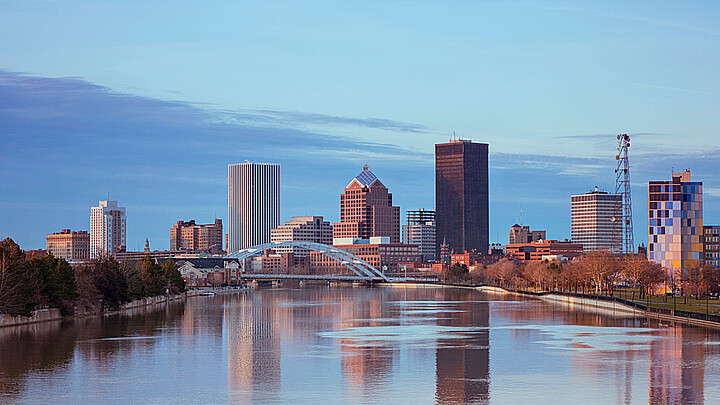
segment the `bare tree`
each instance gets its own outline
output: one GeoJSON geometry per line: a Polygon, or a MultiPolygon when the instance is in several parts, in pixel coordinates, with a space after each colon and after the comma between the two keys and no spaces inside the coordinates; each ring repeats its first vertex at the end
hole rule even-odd
{"type": "Polygon", "coordinates": [[[524,278],[533,284],[536,289],[542,289],[551,279],[551,275],[549,274],[548,265],[547,263],[540,261],[530,261],[524,266],[523,273],[524,278]]]}
{"type": "Polygon", "coordinates": [[[518,271],[518,267],[515,262],[506,258],[504,258],[496,263],[492,264],[487,267],[486,273],[489,278],[495,280],[502,285],[504,285],[516,275],[518,271]]]}
{"type": "Polygon", "coordinates": [[[703,285],[703,268],[698,266],[694,266],[687,269],[683,272],[682,277],[682,282],[685,290],[692,296],[699,298],[699,294],[701,289],[703,285]]]}
{"type": "Polygon", "coordinates": [[[634,301],[635,291],[642,282],[643,275],[650,263],[645,257],[639,254],[628,254],[620,262],[621,271],[625,281],[631,284],[633,290],[632,295],[632,299],[634,301]]]}
{"type": "Polygon", "coordinates": [[[663,268],[660,264],[656,262],[648,261],[647,265],[644,269],[640,276],[641,284],[648,293],[652,295],[652,286],[667,282],[668,278],[668,274],[667,269],[663,268]]]}
{"type": "Polygon", "coordinates": [[[720,269],[719,269],[708,264],[706,264],[703,269],[703,276],[705,288],[711,292],[715,293],[720,292],[720,269]]]}
{"type": "Polygon", "coordinates": [[[617,274],[619,270],[615,256],[606,251],[591,251],[584,255],[579,263],[582,268],[594,285],[596,294],[600,294],[602,290],[602,286],[609,280],[613,280],[617,274]]]}
{"type": "Polygon", "coordinates": [[[574,285],[578,290],[578,286],[583,292],[590,284],[590,278],[585,268],[578,259],[570,262],[563,265],[562,270],[564,276],[567,280],[569,284],[574,285]]]}

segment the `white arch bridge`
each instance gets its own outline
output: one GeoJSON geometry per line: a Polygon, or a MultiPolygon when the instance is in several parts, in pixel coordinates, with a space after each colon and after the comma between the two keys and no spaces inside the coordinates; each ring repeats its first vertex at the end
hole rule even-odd
{"type": "Polygon", "coordinates": [[[297,247],[307,249],[324,255],[341,264],[354,273],[356,276],[348,275],[299,275],[263,274],[243,273],[242,278],[269,279],[287,278],[298,279],[319,279],[336,280],[359,281],[378,281],[390,282],[391,280],[383,273],[368,263],[356,256],[350,253],[332,246],[313,242],[288,241],[260,244],[230,254],[225,257],[227,259],[237,259],[241,264],[246,259],[251,257],[260,255],[267,250],[285,246],[297,247]]]}

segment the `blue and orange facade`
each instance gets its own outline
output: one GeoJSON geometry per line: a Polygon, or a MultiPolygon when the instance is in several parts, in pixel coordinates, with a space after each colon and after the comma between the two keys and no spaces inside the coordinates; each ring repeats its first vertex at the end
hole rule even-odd
{"type": "Polygon", "coordinates": [[[669,279],[673,275],[677,278],[686,272],[689,268],[703,266],[703,199],[702,182],[694,182],[690,180],[690,171],[686,170],[682,173],[674,173],[671,181],[650,181],[648,189],[648,259],[659,263],[668,270],[669,279]]]}

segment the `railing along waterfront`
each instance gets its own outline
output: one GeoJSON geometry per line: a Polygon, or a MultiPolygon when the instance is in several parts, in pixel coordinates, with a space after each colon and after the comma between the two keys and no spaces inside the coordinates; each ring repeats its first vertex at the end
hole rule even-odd
{"type": "Polygon", "coordinates": [[[445,285],[449,285],[461,287],[498,287],[511,292],[532,296],[542,296],[551,294],[610,302],[614,302],[635,308],[646,312],[705,321],[712,322],[720,324],[720,316],[703,313],[690,312],[674,309],[669,309],[650,306],[636,302],[617,297],[562,291],[552,291],[535,292],[509,288],[504,286],[492,284],[476,284],[442,283],[445,285]]]}
{"type": "Polygon", "coordinates": [[[651,313],[688,318],[712,322],[720,323],[720,316],[701,313],[690,312],[673,309],[669,309],[650,306],[617,297],[579,293],[574,292],[556,291],[533,292],[520,290],[510,290],[521,294],[539,296],[551,294],[573,297],[598,300],[601,301],[618,303],[651,313]]]}

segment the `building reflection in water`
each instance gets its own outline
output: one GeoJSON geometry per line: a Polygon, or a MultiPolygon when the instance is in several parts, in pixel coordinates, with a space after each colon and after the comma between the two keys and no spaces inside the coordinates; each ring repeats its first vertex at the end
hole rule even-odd
{"type": "MultiPolygon", "coordinates": [[[[485,404],[489,402],[489,386],[490,382],[489,367],[489,329],[475,330],[461,338],[439,339],[437,343],[436,356],[436,400],[440,403],[469,404],[485,404]]],[[[465,302],[452,307],[455,312],[447,313],[448,317],[440,317],[436,320],[439,326],[459,327],[489,327],[489,306],[487,302],[465,302]]],[[[473,298],[467,297],[456,297],[466,301],[473,298]]]]}
{"type": "MultiPolygon", "coordinates": [[[[85,365],[84,372],[86,378],[103,374],[111,374],[114,366],[129,352],[153,349],[156,339],[117,339],[124,336],[157,336],[161,328],[170,324],[176,324],[184,307],[182,301],[137,308],[120,314],[82,318],[66,321],[56,321],[0,328],[0,403],[12,403],[21,398],[25,390],[26,378],[39,370],[46,374],[64,372],[69,366],[79,362],[85,365]]],[[[49,391],[67,389],[63,386],[46,387],[49,391]]],[[[43,383],[51,384],[52,380],[42,379],[43,383]]]]}
{"type": "MultiPolygon", "coordinates": [[[[341,360],[341,369],[348,397],[351,402],[360,402],[377,396],[378,391],[388,384],[392,373],[393,363],[399,349],[396,344],[385,342],[368,342],[361,344],[352,338],[341,338],[340,342],[342,355],[341,360]]],[[[390,308],[384,300],[388,296],[380,294],[367,295],[362,293],[360,301],[350,297],[342,297],[337,328],[368,327],[377,327],[397,325],[397,322],[388,323],[387,320],[390,316],[390,308]]]]}
{"type": "Polygon", "coordinates": [[[227,326],[228,346],[228,395],[229,403],[280,402],[281,376],[281,348],[280,327],[276,311],[278,302],[272,299],[266,301],[263,294],[251,294],[253,295],[228,296],[224,311],[224,319],[227,326]]]}
{"type": "Polygon", "coordinates": [[[669,338],[656,340],[650,343],[649,356],[650,363],[649,374],[649,402],[653,404],[702,404],[704,400],[704,365],[706,345],[704,343],[706,331],[699,328],[689,327],[670,328],[667,332],[669,338]]]}
{"type": "MultiPolygon", "coordinates": [[[[625,332],[630,336],[637,334],[646,336],[647,340],[623,342],[624,348],[609,351],[586,346],[582,343],[573,343],[572,360],[576,373],[600,382],[606,374],[614,374],[615,382],[607,385],[606,394],[611,395],[615,390],[615,403],[634,404],[647,393],[648,404],[704,404],[705,364],[708,355],[708,347],[714,347],[720,336],[717,331],[685,324],[648,318],[635,317],[631,314],[596,309],[564,303],[551,306],[549,314],[546,304],[520,308],[516,311],[505,311],[501,315],[518,323],[528,323],[544,324],[551,320],[567,325],[605,327],[650,328],[641,332],[625,332]],[[647,391],[643,393],[640,376],[643,372],[647,373],[647,391]]],[[[517,333],[527,333],[523,329],[517,333]]],[[[603,333],[602,328],[596,333],[603,333]]]]}
{"type": "Polygon", "coordinates": [[[198,297],[181,303],[154,308],[148,307],[126,316],[107,316],[0,329],[0,403],[42,402],[42,396],[67,390],[67,403],[80,396],[98,404],[124,394],[136,398],[170,398],[181,391],[180,402],[222,401],[227,393],[228,403],[328,402],[379,403],[413,402],[410,392],[423,402],[434,399],[439,403],[489,403],[491,381],[496,402],[513,402],[519,394],[546,403],[593,393],[588,402],[672,404],[687,403],[716,403],[719,383],[720,335],[716,330],[548,304],[538,301],[519,302],[514,297],[483,294],[468,290],[433,288],[319,288],[257,290],[250,293],[198,297]],[[545,372],[543,383],[532,385],[524,376],[545,372]],[[493,344],[495,364],[491,378],[489,344],[493,344]],[[179,387],[179,373],[191,374],[179,387]],[[172,358],[163,365],[151,362],[172,358]],[[128,385],[114,384],[117,377],[128,385]],[[205,389],[203,395],[187,396],[205,389]],[[522,356],[508,355],[522,350],[522,356]]]}

